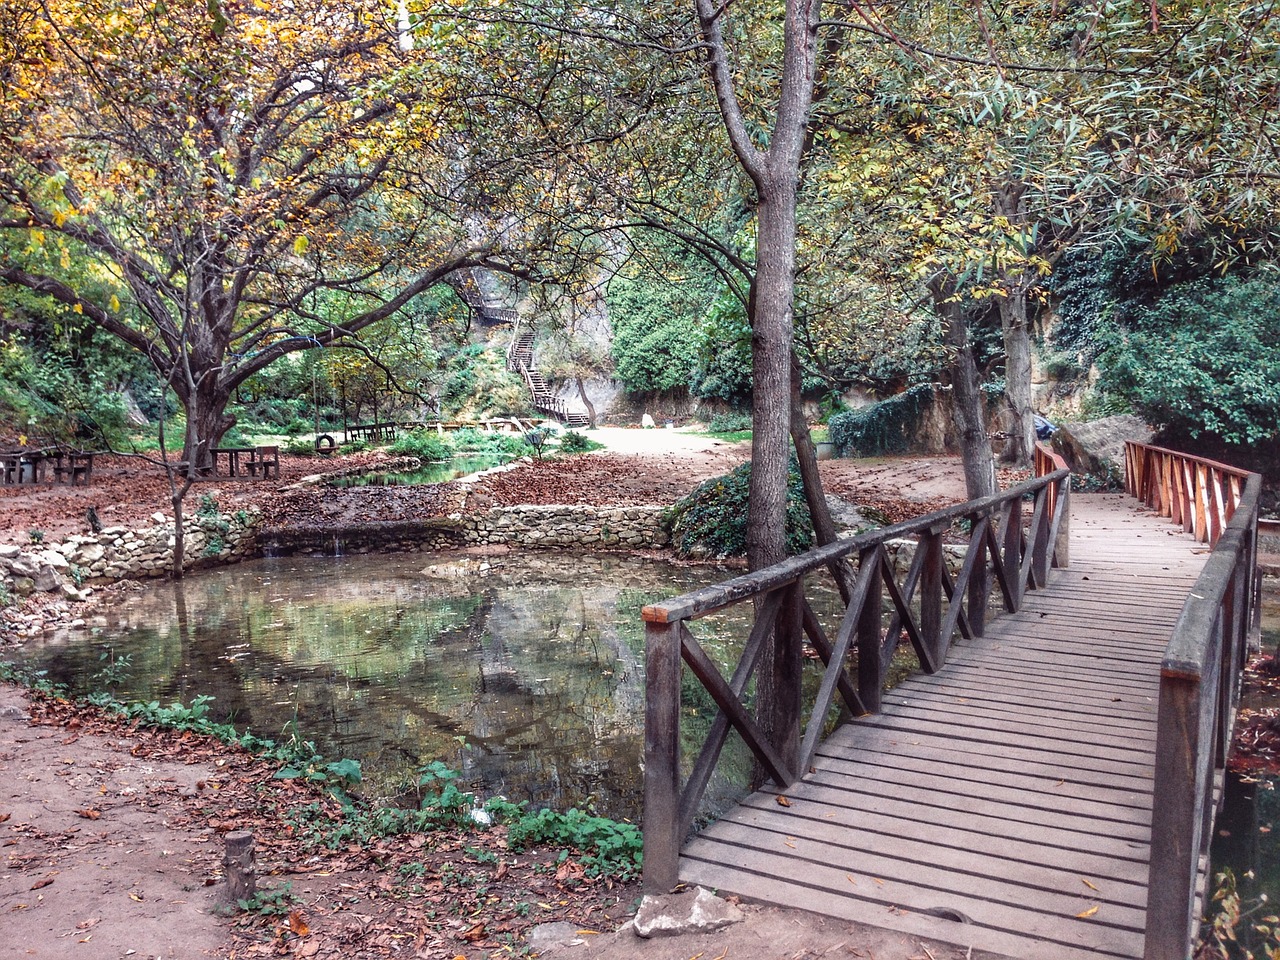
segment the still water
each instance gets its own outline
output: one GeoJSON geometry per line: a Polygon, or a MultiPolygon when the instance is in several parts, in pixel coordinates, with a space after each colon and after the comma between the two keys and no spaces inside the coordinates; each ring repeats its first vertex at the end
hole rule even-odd
{"type": "MultiPolygon", "coordinates": [[[[1225,869],[1233,875],[1243,918],[1235,927],[1236,942],[1228,944],[1228,956],[1271,956],[1273,950],[1280,950],[1280,938],[1271,932],[1276,925],[1261,918],[1274,915],[1280,902],[1280,774],[1242,774],[1228,773],[1223,806],[1217,819],[1211,854],[1210,895],[1224,886],[1219,879],[1225,869]]],[[[1262,611],[1262,652],[1274,654],[1280,644],[1280,592],[1273,581],[1264,581],[1262,611]]],[[[1280,709],[1280,690],[1266,687],[1245,688],[1241,701],[1241,712],[1280,709]]],[[[1225,906],[1219,901],[1209,913],[1210,920],[1225,906]]],[[[1201,932],[1208,933],[1208,923],[1201,932]]]]}
{"type": "Polygon", "coordinates": [[[359,759],[373,790],[386,794],[415,780],[416,768],[437,758],[461,771],[466,784],[483,792],[558,808],[592,805],[609,816],[636,818],[640,809],[644,698],[642,605],[727,577],[723,568],[690,568],[626,557],[546,554],[491,557],[415,555],[263,559],[190,577],[181,584],[155,583],[86,632],[66,632],[20,651],[27,663],[80,694],[108,688],[121,700],[190,701],[199,694],[213,695],[212,715],[278,741],[293,736],[313,741],[325,757],[359,759]]]}

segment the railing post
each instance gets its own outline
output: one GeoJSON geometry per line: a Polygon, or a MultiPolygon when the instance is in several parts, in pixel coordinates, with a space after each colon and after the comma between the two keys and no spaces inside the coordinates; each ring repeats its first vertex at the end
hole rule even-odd
{"type": "Polygon", "coordinates": [[[1204,733],[1201,678],[1164,672],[1161,681],[1158,712],[1158,727],[1144,960],[1187,960],[1192,942],[1198,866],[1204,827],[1207,763],[1202,762],[1204,733]]]}
{"type": "MultiPolygon", "coordinates": [[[[1042,589],[1047,585],[1050,562],[1050,554],[1049,535],[1052,524],[1052,499],[1049,495],[1051,487],[1045,487],[1038,496],[1043,498],[1039,512],[1039,521],[1031,531],[1032,571],[1032,579],[1036,589],[1042,589]]],[[[1038,511],[1033,510],[1033,518],[1038,511]]]]}
{"type": "MultiPolygon", "coordinates": [[[[868,712],[877,714],[881,709],[881,691],[884,673],[882,638],[882,579],[878,576],[871,577],[857,623],[858,677],[858,694],[868,712]]],[[[858,572],[863,573],[864,564],[879,562],[878,550],[874,548],[861,552],[858,572]]]]}
{"type": "MultiPolygon", "coordinates": [[[[992,564],[999,562],[999,558],[990,556],[987,543],[986,527],[992,523],[993,515],[988,513],[981,516],[973,516],[971,522],[971,534],[969,550],[977,550],[988,555],[977,560],[969,580],[967,603],[967,618],[970,630],[975,637],[984,636],[989,599],[993,583],[992,564]],[[974,537],[982,538],[975,544],[974,537]]],[[[961,598],[955,596],[952,602],[959,602],[961,598]]],[[[943,643],[949,642],[949,638],[941,638],[943,643]]]]}
{"type": "Polygon", "coordinates": [[[1057,568],[1068,568],[1070,564],[1071,491],[1070,476],[1060,481],[1062,486],[1059,494],[1057,507],[1060,512],[1060,517],[1057,536],[1054,548],[1054,563],[1057,568]]]}
{"type": "Polygon", "coordinates": [[[681,661],[679,623],[646,623],[646,695],[643,845],[643,885],[647,892],[657,894],[669,892],[678,882],[678,862],[682,839],[679,835],[680,759],[680,737],[679,730],[681,661]]]}
{"type": "Polygon", "coordinates": [[[1022,544],[1022,505],[1020,500],[1010,500],[1008,507],[1008,519],[1006,527],[1001,561],[1005,574],[1005,579],[1009,586],[1013,601],[1013,613],[1021,607],[1025,589],[1025,584],[1021,576],[1022,544]]]}
{"type": "Polygon", "coordinates": [[[804,776],[798,769],[802,708],[803,636],[802,617],[803,577],[800,577],[787,591],[777,614],[774,628],[773,689],[772,717],[769,728],[774,738],[773,746],[787,769],[796,777],[804,776]]]}
{"type": "Polygon", "coordinates": [[[920,605],[920,630],[923,642],[933,658],[935,664],[940,664],[944,644],[941,636],[942,618],[942,587],[944,556],[941,532],[929,530],[921,534],[917,549],[924,551],[919,589],[920,605]]]}

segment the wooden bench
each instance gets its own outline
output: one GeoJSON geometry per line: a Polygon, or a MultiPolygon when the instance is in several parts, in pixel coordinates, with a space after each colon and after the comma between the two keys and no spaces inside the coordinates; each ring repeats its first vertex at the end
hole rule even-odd
{"type": "Polygon", "coordinates": [[[279,478],[279,446],[273,445],[256,447],[256,457],[251,457],[247,464],[250,475],[256,477],[260,469],[264,480],[272,477],[279,478]]]}

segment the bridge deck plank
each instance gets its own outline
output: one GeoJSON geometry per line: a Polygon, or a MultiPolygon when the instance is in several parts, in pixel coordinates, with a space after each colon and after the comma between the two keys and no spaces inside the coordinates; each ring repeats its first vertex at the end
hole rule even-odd
{"type": "Polygon", "coordinates": [[[1072,568],[1056,572],[1048,590],[1028,593],[1020,612],[991,620],[985,636],[955,644],[940,674],[912,676],[886,695],[881,713],[840,726],[820,748],[810,775],[787,790],[785,807],[774,788],[756,792],[684,847],[680,878],[744,896],[1022,958],[1139,957],[1143,942],[1159,664],[1172,625],[1208,550],[1122,496],[1072,496],[1072,568]]]}

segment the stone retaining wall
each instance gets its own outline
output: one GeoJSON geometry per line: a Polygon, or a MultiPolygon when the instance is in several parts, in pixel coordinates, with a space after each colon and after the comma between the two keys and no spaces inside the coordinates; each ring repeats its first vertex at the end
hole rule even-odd
{"type": "Polygon", "coordinates": [[[669,543],[669,533],[662,518],[665,508],[657,506],[622,507],[556,506],[518,506],[494,509],[477,515],[455,517],[468,544],[502,544],[532,548],[596,549],[613,547],[650,548],[666,547],[669,543]]]}
{"type": "MultiPolygon", "coordinates": [[[[368,523],[339,528],[331,527],[260,529],[258,513],[241,511],[231,515],[196,515],[184,518],[184,570],[230,563],[269,552],[273,554],[431,551],[471,545],[504,545],[534,549],[661,548],[670,542],[660,507],[519,506],[498,508],[474,515],[459,514],[409,523],[368,523]]],[[[60,591],[70,599],[83,599],[88,593],[82,588],[116,581],[167,576],[171,570],[174,542],[172,518],[158,512],[151,527],[136,529],[110,527],[97,534],[73,535],[57,545],[22,547],[0,545],[0,583],[9,593],[24,596],[37,591],[60,591]]]]}
{"type": "MultiPolygon", "coordinates": [[[[118,526],[105,528],[100,533],[70,536],[60,543],[25,548],[0,544],[0,582],[8,592],[23,597],[37,591],[60,591],[69,598],[83,598],[85,585],[98,585],[124,579],[138,579],[167,576],[172,568],[175,539],[172,518],[160,512],[152,516],[153,526],[136,530],[118,526]]],[[[231,563],[258,554],[254,531],[259,519],[256,512],[239,511],[232,515],[196,515],[184,517],[184,569],[231,563]]]]}

